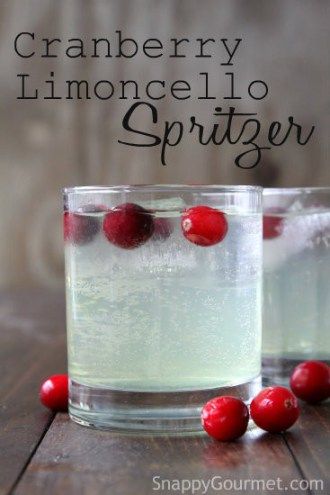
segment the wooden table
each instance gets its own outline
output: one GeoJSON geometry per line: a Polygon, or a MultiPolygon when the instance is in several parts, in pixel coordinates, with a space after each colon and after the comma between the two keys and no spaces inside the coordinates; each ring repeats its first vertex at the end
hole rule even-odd
{"type": "Polygon", "coordinates": [[[284,435],[269,435],[256,428],[252,429],[241,440],[227,444],[218,443],[207,437],[172,438],[168,437],[138,437],[98,431],[81,427],[71,422],[66,414],[52,414],[39,404],[38,395],[39,384],[48,374],[64,372],[66,368],[64,304],[63,294],[30,290],[1,293],[0,307],[0,495],[58,495],[142,495],[156,493],[194,493],[223,493],[234,493],[233,482],[245,484],[244,493],[281,493],[281,488],[288,493],[330,493],[329,474],[329,403],[315,407],[304,406],[299,423],[284,435]],[[197,490],[200,480],[212,482],[207,491],[202,486],[197,490]],[[322,480],[309,487],[305,489],[309,480],[322,480]],[[230,491],[219,490],[220,483],[230,491]],[[279,477],[279,488],[274,484],[279,477]]]}

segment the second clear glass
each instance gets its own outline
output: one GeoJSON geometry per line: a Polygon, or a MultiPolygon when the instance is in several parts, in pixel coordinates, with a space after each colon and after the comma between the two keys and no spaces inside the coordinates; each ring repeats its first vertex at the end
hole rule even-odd
{"type": "Polygon", "coordinates": [[[330,219],[330,188],[286,188],[282,189],[264,189],[263,195],[264,223],[264,240],[263,245],[264,267],[263,339],[263,375],[268,382],[286,384],[295,365],[304,360],[313,359],[329,361],[330,357],[330,219]]]}

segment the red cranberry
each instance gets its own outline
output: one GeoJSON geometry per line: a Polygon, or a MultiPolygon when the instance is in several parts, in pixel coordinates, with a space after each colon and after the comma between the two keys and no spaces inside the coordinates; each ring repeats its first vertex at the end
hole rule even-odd
{"type": "Polygon", "coordinates": [[[226,235],[228,228],[228,224],[224,213],[216,209],[206,206],[199,205],[188,209],[183,212],[181,220],[181,225],[184,236],[191,242],[200,246],[212,246],[223,240],[226,235]]]}
{"type": "Polygon", "coordinates": [[[269,387],[261,391],[251,402],[250,411],[251,416],[257,426],[271,433],[278,433],[286,430],[294,424],[298,418],[299,414],[298,401],[291,391],[284,387],[276,386],[278,387],[269,387]]]}
{"type": "Polygon", "coordinates": [[[207,433],[214,438],[221,441],[232,441],[242,436],[246,431],[249,419],[249,415],[248,408],[241,399],[229,396],[220,396],[208,401],[203,408],[201,416],[202,426],[207,433]]]}
{"type": "Polygon", "coordinates": [[[100,227],[98,219],[78,212],[73,213],[69,212],[64,212],[64,237],[65,241],[68,241],[78,245],[83,245],[88,243],[92,241],[95,236],[98,232],[100,227]]]}
{"type": "Polygon", "coordinates": [[[263,239],[267,240],[272,239],[278,237],[282,234],[283,230],[283,220],[284,222],[283,216],[280,215],[286,211],[281,208],[277,208],[273,207],[275,208],[270,208],[266,210],[263,216],[263,239]]]}
{"type": "Polygon", "coordinates": [[[294,394],[299,398],[309,403],[315,403],[320,402],[330,397],[330,367],[325,363],[318,361],[307,361],[298,365],[294,370],[290,380],[290,386],[294,394]]]}
{"type": "Polygon", "coordinates": [[[46,381],[44,381],[40,389],[40,400],[44,406],[54,411],[66,411],[68,407],[68,377],[65,373],[61,375],[53,375],[49,377],[46,381]]]}
{"type": "Polygon", "coordinates": [[[126,249],[133,249],[143,244],[152,236],[154,229],[154,225],[152,215],[146,210],[137,204],[127,203],[118,206],[108,212],[105,217],[103,223],[103,231],[109,242],[119,247],[126,249]]]}

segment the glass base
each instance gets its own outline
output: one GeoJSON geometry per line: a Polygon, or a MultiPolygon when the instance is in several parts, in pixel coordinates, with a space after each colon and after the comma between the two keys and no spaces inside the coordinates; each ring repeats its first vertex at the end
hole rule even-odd
{"type": "Polygon", "coordinates": [[[248,404],[261,389],[261,380],[260,376],[248,382],[235,386],[204,390],[168,392],[132,392],[95,388],[80,384],[74,381],[70,381],[70,390],[69,411],[71,419],[80,425],[123,432],[140,433],[167,434],[182,435],[203,432],[200,419],[201,410],[204,404],[213,397],[221,395],[229,395],[241,398],[248,404]]]}
{"type": "Polygon", "coordinates": [[[306,356],[298,358],[268,357],[262,357],[262,382],[264,386],[279,385],[288,386],[289,384],[290,377],[295,367],[299,364],[307,360],[312,359],[320,360],[330,364],[329,360],[323,357],[317,357],[306,356]]]}
{"type": "Polygon", "coordinates": [[[288,386],[289,380],[294,368],[301,362],[301,360],[284,358],[270,357],[264,357],[262,360],[262,379],[263,385],[269,386],[272,385],[281,385],[288,386]]]}

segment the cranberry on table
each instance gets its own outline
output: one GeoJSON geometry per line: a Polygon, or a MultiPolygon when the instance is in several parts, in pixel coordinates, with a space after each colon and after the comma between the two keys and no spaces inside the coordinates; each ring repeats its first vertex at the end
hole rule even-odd
{"type": "Polygon", "coordinates": [[[269,239],[273,239],[280,236],[283,231],[283,223],[284,219],[280,215],[284,213],[284,209],[274,208],[270,208],[265,211],[263,218],[263,239],[267,240],[269,239]]]}
{"type": "Polygon", "coordinates": [[[220,441],[232,441],[242,436],[246,431],[249,419],[249,414],[248,409],[244,402],[237,398],[229,396],[220,396],[208,401],[203,408],[201,416],[202,425],[205,431],[212,437],[220,441]]]}
{"type": "Polygon", "coordinates": [[[278,387],[269,387],[263,390],[252,400],[250,408],[250,414],[256,425],[262,429],[271,433],[278,433],[286,430],[292,426],[295,423],[299,416],[299,409],[297,400],[290,390],[284,387],[276,386],[278,387]]]}
{"type": "Polygon", "coordinates": [[[181,220],[181,225],[182,231],[186,239],[197,245],[206,247],[208,246],[212,246],[222,241],[226,235],[228,230],[228,225],[226,217],[224,213],[216,209],[207,206],[199,205],[188,209],[183,212],[181,220]]]}
{"type": "Polygon", "coordinates": [[[68,376],[65,374],[61,374],[59,375],[53,375],[48,378],[41,386],[39,396],[40,396],[40,400],[44,406],[54,411],[67,411],[68,405],[68,376]]]}
{"type": "Polygon", "coordinates": [[[91,242],[100,229],[100,225],[98,219],[79,212],[64,212],[63,222],[64,232],[64,237],[65,241],[71,242],[78,245],[83,245],[91,242]]]}
{"type": "Polygon", "coordinates": [[[142,207],[136,204],[130,203],[125,203],[114,208],[106,214],[103,223],[103,231],[108,241],[117,246],[126,249],[133,249],[145,243],[152,235],[154,231],[154,224],[152,215],[142,207]]]}
{"type": "Polygon", "coordinates": [[[295,368],[291,376],[290,383],[291,391],[300,399],[312,404],[320,402],[330,397],[330,367],[325,363],[320,361],[310,360],[312,361],[307,361],[300,364],[295,368]]]}

